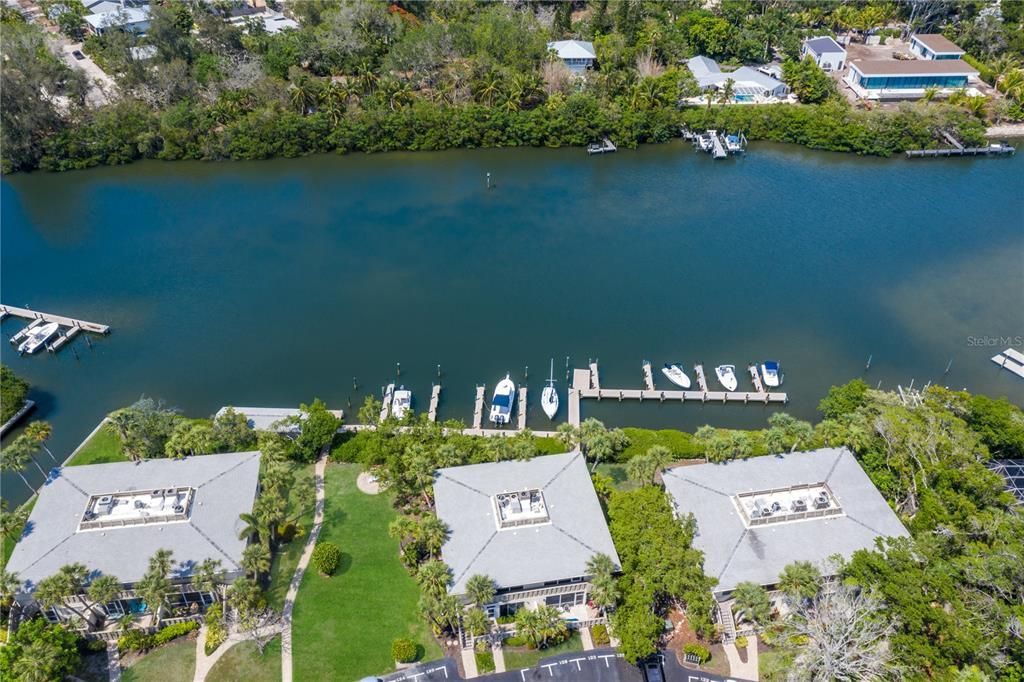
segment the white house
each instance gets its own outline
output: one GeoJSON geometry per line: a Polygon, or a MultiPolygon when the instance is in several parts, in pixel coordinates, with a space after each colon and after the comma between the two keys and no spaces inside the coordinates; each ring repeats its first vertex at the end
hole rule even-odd
{"type": "Polygon", "coordinates": [[[849,62],[849,68],[845,80],[862,99],[916,99],[922,97],[927,89],[934,88],[946,93],[967,87],[970,80],[978,78],[978,71],[962,60],[937,60],[929,59],[907,60],[865,60],[855,59],[849,62]]]}
{"type": "Polygon", "coordinates": [[[910,51],[920,59],[931,60],[960,60],[965,52],[954,43],[941,34],[916,34],[911,37],[910,46],[910,51]]]}
{"type": "Polygon", "coordinates": [[[596,53],[591,42],[575,40],[561,40],[547,43],[548,51],[554,51],[557,55],[570,70],[578,74],[592,68],[596,57],[596,53]]]}
{"type": "Polygon", "coordinates": [[[98,35],[102,35],[111,28],[127,31],[142,35],[148,30],[150,22],[150,14],[148,6],[138,7],[131,7],[125,6],[109,11],[87,15],[84,19],[89,24],[91,31],[98,35]]]}
{"type": "Polygon", "coordinates": [[[733,81],[734,101],[739,102],[753,102],[773,98],[782,98],[788,94],[789,89],[783,82],[750,67],[744,66],[730,72],[722,72],[715,60],[702,56],[696,56],[687,61],[687,65],[703,91],[722,89],[729,80],[733,81]]]}
{"type": "Polygon", "coordinates": [[[823,36],[807,39],[803,44],[801,51],[802,58],[810,56],[820,68],[827,72],[841,71],[846,61],[847,54],[845,49],[829,36],[823,36]]]}

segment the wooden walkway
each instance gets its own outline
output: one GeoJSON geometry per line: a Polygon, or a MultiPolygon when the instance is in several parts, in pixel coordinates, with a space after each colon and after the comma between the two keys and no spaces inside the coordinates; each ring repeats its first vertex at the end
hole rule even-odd
{"type": "Polygon", "coordinates": [[[518,421],[518,429],[522,430],[526,428],[527,410],[527,387],[524,385],[519,388],[518,421]]]}
{"type": "Polygon", "coordinates": [[[645,388],[652,391],[655,390],[655,386],[654,381],[651,364],[649,361],[644,361],[642,367],[643,371],[645,388]]]}
{"type": "Polygon", "coordinates": [[[1024,354],[1011,348],[1009,348],[992,357],[991,360],[998,365],[1024,379],[1024,354]]]}
{"type": "Polygon", "coordinates": [[[109,334],[110,326],[49,313],[11,306],[0,305],[0,312],[5,315],[46,322],[56,322],[60,325],[70,327],[78,327],[85,331],[101,334],[109,334]]]}
{"type": "Polygon", "coordinates": [[[755,391],[759,393],[765,393],[761,377],[755,364],[748,365],[748,373],[750,374],[755,391]]]}
{"type": "Polygon", "coordinates": [[[702,392],[707,393],[708,391],[708,387],[702,364],[695,364],[694,369],[698,386],[702,392]]]}
{"type": "Polygon", "coordinates": [[[909,158],[932,157],[968,156],[1011,155],[1015,153],[1015,148],[1009,145],[999,144],[982,147],[962,147],[957,148],[935,149],[907,150],[905,155],[909,158]]]}
{"type": "Polygon", "coordinates": [[[57,338],[52,342],[47,344],[47,350],[50,352],[55,352],[72,340],[82,329],[79,327],[71,327],[67,332],[59,334],[57,338]]]}
{"type": "Polygon", "coordinates": [[[477,386],[476,391],[473,420],[473,430],[480,430],[482,426],[482,422],[484,406],[485,390],[485,386],[477,386]]]}
{"type": "Polygon", "coordinates": [[[441,384],[434,384],[432,388],[432,392],[430,401],[428,417],[431,422],[437,422],[437,414],[441,389],[441,384]]]}
{"type": "Polygon", "coordinates": [[[598,366],[597,362],[591,362],[589,365],[591,388],[600,389],[598,366]]]}
{"type": "Polygon", "coordinates": [[[382,405],[380,416],[380,422],[386,420],[390,414],[395,387],[395,383],[391,383],[386,386],[383,396],[382,405]]]}

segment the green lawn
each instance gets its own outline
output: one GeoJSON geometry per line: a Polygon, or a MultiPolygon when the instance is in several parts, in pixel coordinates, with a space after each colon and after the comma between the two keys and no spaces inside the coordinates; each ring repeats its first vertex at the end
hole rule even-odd
{"type": "Polygon", "coordinates": [[[320,540],[337,543],[344,554],[338,571],[332,578],[323,578],[313,570],[306,571],[293,614],[294,669],[297,680],[351,680],[392,670],[394,666],[390,651],[392,640],[407,636],[424,648],[424,660],[440,658],[441,652],[428,627],[416,614],[420,590],[399,561],[397,541],[388,537],[387,526],[396,515],[389,495],[370,496],[359,492],[354,484],[361,467],[351,464],[330,464],[327,469],[325,521],[320,540]]]}
{"type": "Polygon", "coordinates": [[[505,649],[504,656],[507,671],[534,668],[541,659],[561,654],[583,650],[582,640],[578,632],[574,631],[570,638],[560,644],[541,650],[513,649],[505,649]]]}
{"type": "Polygon", "coordinates": [[[613,486],[618,490],[627,491],[639,487],[639,483],[629,478],[627,474],[625,465],[621,464],[599,464],[596,469],[597,473],[611,478],[613,486]]]}
{"type": "Polygon", "coordinates": [[[79,451],[66,465],[71,466],[129,461],[122,451],[122,444],[119,436],[109,423],[105,423],[85,444],[79,451]]]}
{"type": "Polygon", "coordinates": [[[195,660],[196,640],[190,637],[177,640],[150,652],[122,672],[122,682],[165,682],[169,680],[191,680],[195,670],[195,660]]]}
{"type": "MultiPolygon", "coordinates": [[[[313,509],[309,508],[299,519],[298,524],[304,529],[305,533],[302,537],[297,537],[276,552],[273,559],[270,582],[267,592],[268,603],[278,609],[282,607],[290,582],[302,552],[313,521],[313,509]]],[[[295,470],[296,480],[300,477],[312,478],[314,474],[314,464],[295,464],[295,470]]],[[[289,512],[294,510],[290,505],[289,512]]]]}
{"type": "Polygon", "coordinates": [[[205,679],[211,682],[278,682],[281,678],[281,641],[279,637],[269,643],[261,656],[253,642],[242,642],[230,648],[212,668],[205,679]]]}

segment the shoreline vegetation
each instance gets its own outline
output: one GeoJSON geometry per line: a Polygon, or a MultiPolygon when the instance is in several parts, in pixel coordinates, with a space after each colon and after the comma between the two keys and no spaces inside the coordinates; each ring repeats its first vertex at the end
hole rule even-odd
{"type": "Polygon", "coordinates": [[[2,170],[6,173],[39,169],[57,171],[123,164],[142,159],[246,160],[314,154],[514,146],[581,147],[607,136],[622,149],[678,138],[682,126],[743,132],[748,139],[791,143],[815,149],[879,156],[944,145],[939,131],[951,131],[969,145],[983,145],[987,122],[1020,121],[1024,78],[1020,7],[1004,7],[1001,23],[979,29],[982,19],[952,4],[937,6],[928,17],[909,18],[910,6],[898,3],[858,8],[826,2],[763,7],[739,1],[708,10],[697,3],[619,2],[602,0],[555,3],[401,3],[313,0],[288,6],[301,27],[270,35],[258,21],[233,26],[219,4],[154,3],[146,36],[112,30],[86,39],[76,0],[48,4],[60,30],[72,40],[84,40],[83,50],[111,79],[104,89],[60,58],[43,29],[9,8],[2,9],[2,170]],[[897,35],[901,25],[916,31],[945,29],[983,65],[983,75],[1006,97],[955,96],[881,108],[852,106],[813,61],[799,61],[801,40],[819,34],[897,35]],[[703,93],[684,63],[693,55],[706,55],[729,67],[780,60],[799,104],[731,104],[730,90],[703,93]],[[578,78],[546,46],[560,37],[592,41],[598,57],[593,69],[578,78]],[[706,94],[706,106],[682,103],[706,94]]]}

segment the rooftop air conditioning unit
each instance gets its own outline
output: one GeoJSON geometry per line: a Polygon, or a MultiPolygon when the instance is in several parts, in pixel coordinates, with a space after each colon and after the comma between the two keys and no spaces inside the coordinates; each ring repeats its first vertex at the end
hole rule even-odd
{"type": "Polygon", "coordinates": [[[178,504],[173,507],[173,512],[176,514],[184,514],[185,510],[185,509],[184,505],[178,504]]]}
{"type": "Polygon", "coordinates": [[[782,504],[777,501],[773,501],[771,504],[771,510],[774,514],[775,513],[782,511],[782,504]]]}
{"type": "Polygon", "coordinates": [[[799,498],[794,500],[791,506],[791,510],[794,512],[802,512],[807,510],[807,505],[805,499],[799,498]]]}
{"type": "Polygon", "coordinates": [[[814,503],[815,508],[820,509],[828,508],[830,505],[830,501],[828,496],[826,493],[822,492],[815,498],[814,503]]]}

